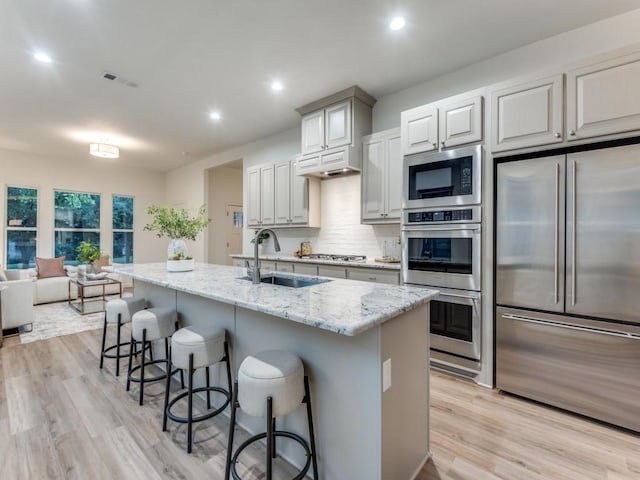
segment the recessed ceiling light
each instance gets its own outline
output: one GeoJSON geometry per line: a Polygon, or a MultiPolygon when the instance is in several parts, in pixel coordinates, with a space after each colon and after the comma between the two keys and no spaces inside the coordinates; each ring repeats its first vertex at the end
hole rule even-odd
{"type": "Polygon", "coordinates": [[[402,29],[405,25],[405,19],[402,17],[397,17],[393,18],[388,27],[392,30],[398,30],[402,29]]]}
{"type": "Polygon", "coordinates": [[[220,113],[216,111],[212,112],[209,115],[211,119],[217,121],[221,120],[222,117],[220,113]]]}
{"type": "Polygon", "coordinates": [[[271,84],[271,86],[272,90],[277,91],[282,91],[283,89],[283,85],[281,82],[277,81],[273,81],[271,84]]]}
{"type": "Polygon", "coordinates": [[[52,59],[47,53],[40,51],[34,53],[34,58],[39,61],[43,63],[52,63],[52,59]]]}

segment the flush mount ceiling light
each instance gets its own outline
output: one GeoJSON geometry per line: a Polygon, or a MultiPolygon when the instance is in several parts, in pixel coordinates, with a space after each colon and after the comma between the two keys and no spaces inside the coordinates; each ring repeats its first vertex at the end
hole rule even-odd
{"type": "Polygon", "coordinates": [[[97,157],[106,158],[119,158],[119,147],[102,143],[90,143],[90,154],[97,157]]]}
{"type": "Polygon", "coordinates": [[[277,81],[273,81],[271,84],[271,86],[272,90],[277,91],[282,91],[283,89],[283,85],[281,82],[277,81]]]}
{"type": "Polygon", "coordinates": [[[50,56],[46,53],[41,51],[36,51],[33,55],[35,59],[43,63],[47,63],[48,64],[52,63],[52,60],[50,56]]]}
{"type": "Polygon", "coordinates": [[[217,121],[221,120],[222,117],[220,113],[216,111],[212,111],[209,116],[212,120],[217,121]]]}
{"type": "Polygon", "coordinates": [[[397,17],[393,18],[388,27],[392,30],[398,30],[402,29],[405,25],[405,19],[402,17],[397,17]]]}

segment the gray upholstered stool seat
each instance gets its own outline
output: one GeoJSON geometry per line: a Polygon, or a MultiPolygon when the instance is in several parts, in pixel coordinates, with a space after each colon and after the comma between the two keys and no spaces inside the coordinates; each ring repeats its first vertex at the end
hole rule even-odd
{"type": "Polygon", "coordinates": [[[277,417],[287,415],[301,405],[304,398],[304,371],[302,363],[299,357],[287,351],[270,350],[247,356],[240,366],[238,374],[238,401],[243,411],[252,416],[263,417],[267,416],[267,397],[272,396],[273,408],[272,416],[277,417]]]}
{"type": "Polygon", "coordinates": [[[228,440],[225,480],[229,480],[231,474],[234,480],[240,480],[235,466],[241,452],[252,443],[266,438],[267,447],[266,462],[266,480],[272,480],[272,459],[276,457],[276,437],[284,437],[296,441],[306,451],[307,461],[294,480],[303,479],[312,464],[314,479],[318,480],[318,474],[312,412],[308,377],[304,373],[304,368],[301,359],[289,351],[269,350],[247,356],[240,365],[231,408],[231,419],[228,440]],[[255,435],[244,441],[233,453],[233,445],[235,421],[238,408],[249,415],[266,418],[266,432],[255,435]],[[276,429],[276,418],[294,412],[302,403],[306,404],[309,433],[309,442],[296,433],[276,429]]]}
{"type": "Polygon", "coordinates": [[[196,326],[183,327],[172,335],[172,362],[174,367],[187,370],[189,367],[189,355],[193,353],[193,369],[203,368],[219,362],[225,355],[224,347],[226,336],[224,329],[196,326]]]}
{"type": "Polygon", "coordinates": [[[131,346],[131,342],[121,343],[121,326],[130,322],[133,315],[146,307],[146,299],[137,297],[127,297],[110,300],[105,304],[105,312],[102,341],[100,368],[103,368],[104,358],[116,358],[116,376],[119,376],[120,366],[120,358],[129,356],[129,352],[121,353],[121,347],[127,344],[131,346]],[[107,324],[117,324],[116,339],[116,344],[106,347],[107,324]],[[117,350],[115,354],[109,352],[114,349],[117,350]]]}
{"type": "Polygon", "coordinates": [[[138,311],[132,317],[130,353],[136,340],[142,342],[142,354],[140,360],[140,364],[134,367],[131,353],[129,357],[129,364],[126,390],[129,391],[131,382],[140,383],[139,404],[143,405],[145,383],[158,381],[166,378],[170,367],[162,374],[149,378],[145,378],[145,366],[152,364],[164,364],[169,365],[169,353],[168,338],[176,331],[178,319],[176,310],[169,308],[156,307],[138,311]],[[151,341],[164,340],[165,352],[165,358],[154,360],[151,341]],[[148,346],[150,354],[150,361],[145,360],[145,352],[148,346]],[[133,375],[137,370],[141,370],[139,376],[133,375]]]}
{"type": "Polygon", "coordinates": [[[229,353],[225,330],[209,326],[189,326],[180,329],[172,335],[169,369],[177,368],[188,372],[188,388],[186,392],[180,393],[169,401],[171,386],[171,376],[167,377],[165,396],[163,424],[163,431],[167,431],[167,420],[188,424],[187,437],[187,452],[192,453],[192,423],[202,421],[214,417],[223,411],[231,401],[232,395],[232,382],[229,353]],[[221,362],[226,362],[227,388],[210,385],[210,366],[221,362]],[[193,416],[193,393],[206,392],[207,398],[207,411],[197,416],[193,416]],[[205,368],[206,386],[197,388],[193,387],[193,379],[194,371],[199,368],[205,368]],[[173,406],[179,401],[187,397],[187,416],[178,416],[171,411],[173,406]],[[212,391],[223,395],[225,401],[212,411],[211,398],[212,391]]]}

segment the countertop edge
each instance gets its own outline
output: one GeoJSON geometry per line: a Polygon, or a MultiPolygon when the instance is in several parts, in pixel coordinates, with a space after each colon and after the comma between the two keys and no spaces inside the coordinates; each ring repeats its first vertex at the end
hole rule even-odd
{"type": "MultiPolygon", "coordinates": [[[[276,261],[295,263],[302,263],[324,265],[342,266],[356,268],[380,269],[399,272],[401,267],[399,263],[385,263],[369,261],[363,262],[354,262],[313,259],[309,259],[283,255],[271,254],[264,255],[260,255],[258,259],[268,261],[276,261]]],[[[236,259],[253,259],[253,255],[233,254],[229,257],[236,259]]]]}

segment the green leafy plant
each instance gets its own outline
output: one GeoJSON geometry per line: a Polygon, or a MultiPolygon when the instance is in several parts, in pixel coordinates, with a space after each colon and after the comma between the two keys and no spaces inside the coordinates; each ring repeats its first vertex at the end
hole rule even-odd
{"type": "Polygon", "coordinates": [[[182,239],[195,240],[198,234],[202,232],[210,223],[211,219],[207,217],[204,205],[199,208],[197,215],[192,217],[188,209],[180,209],[164,206],[150,205],[146,212],[153,217],[152,221],[144,227],[144,231],[155,231],[158,237],[162,237],[166,236],[172,239],[182,239]]]}
{"type": "MultiPolygon", "coordinates": [[[[262,232],[257,238],[257,242],[259,245],[263,243],[270,238],[270,234],[267,232],[262,232]]],[[[256,239],[255,235],[254,237],[251,241],[251,243],[255,243],[256,239]]]]}
{"type": "Polygon", "coordinates": [[[76,259],[80,262],[92,263],[100,258],[101,254],[100,249],[95,245],[89,242],[82,241],[76,249],[77,255],[76,259]]]}

